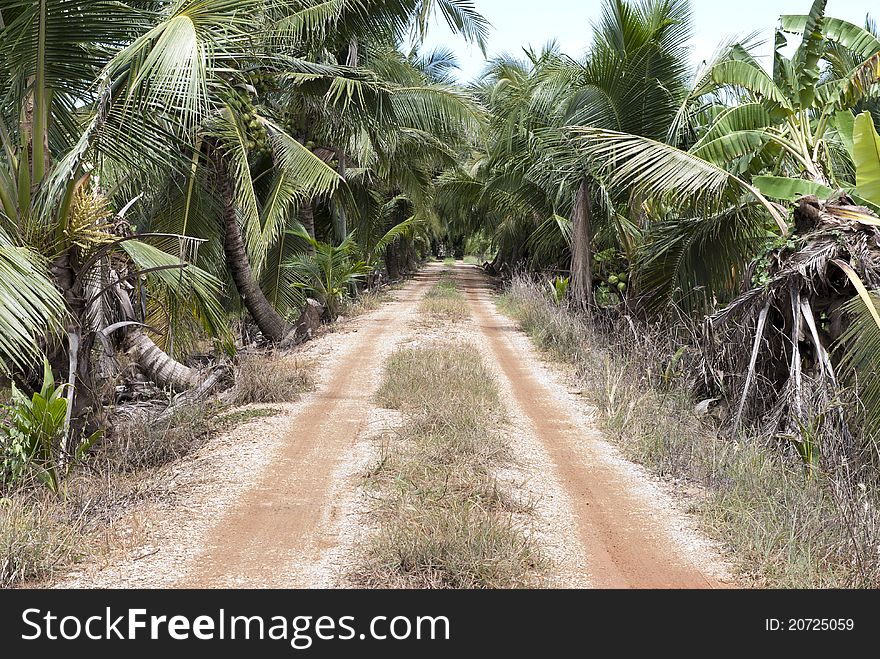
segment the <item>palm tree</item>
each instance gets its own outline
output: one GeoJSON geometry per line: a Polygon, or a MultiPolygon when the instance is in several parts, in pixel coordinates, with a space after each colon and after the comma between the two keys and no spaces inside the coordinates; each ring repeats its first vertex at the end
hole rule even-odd
{"type": "Polygon", "coordinates": [[[108,20],[106,7],[49,0],[3,9],[3,46],[0,52],[0,73],[13,83],[6,89],[0,117],[2,221],[18,254],[17,270],[29,266],[39,279],[21,290],[34,290],[33,307],[21,316],[17,334],[31,333],[31,356],[38,345],[58,372],[66,373],[71,386],[69,408],[78,417],[95,403],[91,349],[100,339],[108,356],[120,347],[136,345],[135,358],[149,348],[152,367],[167,373],[190,374],[142,335],[143,322],[135,317],[132,293],[139,297],[146,292],[162,295],[169,305],[194,305],[210,330],[220,329],[219,282],[184,259],[195,243],[174,236],[134,235],[124,215],[144,195],[117,201],[126,191],[114,186],[115,181],[140,175],[147,178],[169,162],[163,155],[173,137],[167,129],[133,116],[125,100],[125,79],[113,79],[106,73],[95,82],[95,69],[113,70],[122,45],[133,42],[147,12],[123,7],[108,20]],[[180,247],[177,257],[150,243],[170,240],[180,247]],[[138,148],[128,129],[142,131],[138,148]],[[46,329],[63,329],[61,341],[46,329]],[[58,297],[63,301],[64,313],[59,313],[58,297]],[[60,293],[48,295],[51,286],[60,293]]]}
{"type": "MultiPolygon", "coordinates": [[[[784,200],[812,192],[827,197],[833,187],[845,185],[845,176],[832,168],[844,151],[841,136],[852,117],[847,108],[868,93],[878,74],[872,63],[880,44],[869,32],[857,26],[824,17],[824,2],[816,0],[808,16],[782,18],[783,29],[806,33],[793,59],[788,60],[779,53],[785,41],[779,34],[772,76],[766,72],[742,45],[736,44],[698,79],[686,101],[710,119],[694,141],[672,144],[625,131],[590,126],[573,129],[580,137],[584,153],[595,161],[607,183],[614,189],[639,190],[659,208],[670,210],[669,221],[655,221],[640,275],[643,291],[655,300],[670,296],[678,281],[684,290],[706,285],[710,301],[717,290],[736,290],[730,273],[741,272],[754,253],[756,241],[767,236],[769,219],[783,236],[789,232],[784,209],[772,199],[784,200]],[[844,75],[820,82],[820,61],[831,44],[851,51],[859,62],[844,75]],[[733,93],[736,103],[730,107],[717,101],[724,92],[733,93]],[[715,268],[698,267],[709,259],[703,250],[711,246],[715,268]]],[[[677,134],[682,121],[672,125],[677,134]]]]}
{"type": "Polygon", "coordinates": [[[511,58],[498,59],[488,70],[481,96],[493,112],[484,164],[473,168],[484,180],[469,176],[448,178],[445,189],[468,200],[467,191],[481,189],[482,211],[495,207],[486,217],[496,218],[500,248],[516,261],[526,248],[534,259],[567,248],[570,254],[571,296],[578,304],[592,304],[593,275],[592,254],[597,235],[631,255],[644,227],[642,194],[634,188],[613,196],[594,166],[573,140],[567,128],[572,125],[588,125],[664,140],[687,93],[687,55],[685,47],[690,34],[689,4],[679,1],[627,3],[615,0],[604,3],[591,52],[580,61],[561,55],[552,44],[541,53],[527,53],[528,61],[519,62],[511,58]],[[634,212],[617,212],[621,206],[634,212]]]}
{"type": "MultiPolygon", "coordinates": [[[[221,206],[225,263],[244,304],[268,341],[279,342],[291,327],[285,316],[296,306],[282,263],[296,251],[309,246],[288,238],[304,219],[309,235],[317,236],[315,221],[326,202],[337,220],[355,212],[351,187],[338,185],[345,180],[344,167],[356,176],[363,173],[364,158],[383,153],[380,144],[417,130],[440,136],[445,123],[460,121],[470,110],[464,96],[447,85],[407,84],[387,79],[388,68],[371,71],[372,54],[394,44],[407,31],[423,34],[423,24],[434,9],[441,11],[463,35],[482,41],[486,22],[469,8],[470,2],[444,2],[272,3],[259,30],[264,37],[256,45],[235,43],[242,50],[224,54],[225,72],[212,83],[219,91],[218,111],[204,121],[203,155],[194,155],[189,185],[180,191],[187,201],[171,200],[184,211],[163,215],[165,229],[207,236],[211,230],[210,214],[217,212],[197,186],[212,185],[221,206]],[[359,67],[344,54],[352,49],[355,42],[359,67]]],[[[348,232],[344,222],[335,228],[336,238],[348,232]]]]}

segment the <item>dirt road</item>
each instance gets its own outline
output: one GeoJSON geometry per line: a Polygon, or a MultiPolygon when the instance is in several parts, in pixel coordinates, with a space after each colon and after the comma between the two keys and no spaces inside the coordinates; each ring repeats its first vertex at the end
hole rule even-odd
{"type": "Polygon", "coordinates": [[[694,548],[693,538],[680,537],[681,523],[668,501],[651,500],[653,485],[645,481],[644,476],[619,457],[597,431],[589,419],[583,419],[582,404],[550,378],[536,376],[542,371],[524,337],[510,320],[497,314],[489,282],[478,270],[459,267],[457,273],[458,285],[466,292],[477,326],[487,342],[515,398],[515,404],[530,421],[531,429],[549,453],[560,481],[571,501],[593,586],[607,588],[714,588],[719,584],[695,562],[699,557],[687,553],[706,553],[703,547],[694,548]]]}
{"type": "Polygon", "coordinates": [[[322,552],[332,547],[334,535],[326,534],[337,513],[332,490],[332,478],[339,462],[351,448],[365,426],[376,387],[374,380],[388,351],[408,314],[412,313],[427,287],[438,277],[437,269],[428,269],[402,292],[397,301],[363,318],[345,353],[335,360],[326,383],[309,399],[288,430],[283,449],[234,508],[227,513],[211,533],[205,549],[190,572],[178,585],[182,587],[305,587],[308,576],[299,573],[295,566],[317,562],[322,552]]]}
{"type": "MultiPolygon", "coordinates": [[[[370,439],[369,425],[382,413],[373,401],[384,361],[397,346],[417,339],[423,331],[416,320],[420,300],[446,267],[435,262],[395,295],[395,300],[347,324],[346,328],[306,345],[305,352],[318,357],[318,390],[285,409],[284,415],[240,427],[233,438],[220,438],[181,465],[169,487],[178,500],[154,514],[149,543],[106,565],[84,567],[58,585],[102,587],[286,587],[345,586],[345,566],[370,526],[357,502],[361,474],[379,449],[370,439]]],[[[690,588],[717,587],[726,576],[716,550],[696,532],[693,520],[681,512],[669,494],[640,469],[623,459],[601,435],[584,400],[570,394],[563,377],[541,361],[525,335],[496,310],[489,280],[475,267],[458,264],[452,273],[468,301],[472,318],[457,330],[478,346],[501,385],[519,453],[519,478],[530,495],[540,498],[536,531],[558,569],[550,584],[564,586],[690,588]]]]}

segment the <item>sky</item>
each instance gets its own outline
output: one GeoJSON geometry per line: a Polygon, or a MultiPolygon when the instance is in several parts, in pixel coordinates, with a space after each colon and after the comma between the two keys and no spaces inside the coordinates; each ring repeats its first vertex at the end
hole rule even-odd
{"type": "MultiPolygon", "coordinates": [[[[476,7],[492,24],[488,45],[489,56],[507,52],[520,56],[524,45],[531,45],[537,50],[554,38],[563,52],[575,57],[582,55],[589,46],[592,25],[600,16],[601,0],[474,0],[476,7]]],[[[757,52],[769,63],[773,41],[773,32],[780,14],[805,14],[811,6],[811,0],[691,0],[694,18],[694,36],[692,42],[692,59],[695,64],[711,57],[720,43],[732,36],[743,36],[759,30],[765,43],[757,52]]],[[[452,35],[445,26],[438,23],[430,32],[425,45],[429,48],[439,45],[450,46],[457,54],[460,66],[459,77],[461,81],[473,80],[482,71],[485,61],[479,49],[452,35]]],[[[880,2],[876,0],[829,0],[826,15],[862,25],[867,14],[880,19],[880,2]]]]}

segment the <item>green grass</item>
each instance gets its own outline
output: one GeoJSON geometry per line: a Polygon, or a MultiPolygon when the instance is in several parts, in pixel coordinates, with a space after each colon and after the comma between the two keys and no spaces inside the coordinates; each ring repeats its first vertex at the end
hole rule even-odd
{"type": "Polygon", "coordinates": [[[250,408],[252,409],[238,410],[226,413],[218,417],[218,422],[226,427],[233,428],[256,419],[276,416],[281,411],[276,408],[250,408]]]}
{"type": "Polygon", "coordinates": [[[800,462],[753,438],[723,438],[711,417],[698,418],[694,413],[695,400],[683,375],[666,383],[663,376],[678,343],[643,330],[636,336],[625,320],[610,328],[599,328],[586,318],[550,302],[535,283],[517,277],[499,301],[500,308],[517,321],[549,358],[574,365],[579,388],[597,408],[605,434],[621,447],[626,456],[662,476],[678,478],[700,486],[704,493],[693,505],[707,533],[732,549],[744,583],[773,587],[799,588],[880,586],[880,515],[872,486],[848,493],[833,479],[820,477],[807,482],[800,462]]]}
{"type": "Polygon", "coordinates": [[[511,496],[496,482],[492,471],[509,460],[510,449],[504,431],[505,418],[496,385],[477,351],[465,344],[436,341],[424,346],[399,350],[388,359],[378,397],[379,404],[402,412],[404,424],[385,444],[381,459],[365,478],[375,504],[375,515],[379,522],[379,530],[364,551],[363,561],[350,575],[357,585],[368,587],[437,588],[506,588],[539,586],[546,561],[535,544],[513,519],[530,514],[530,507],[511,496]]]}

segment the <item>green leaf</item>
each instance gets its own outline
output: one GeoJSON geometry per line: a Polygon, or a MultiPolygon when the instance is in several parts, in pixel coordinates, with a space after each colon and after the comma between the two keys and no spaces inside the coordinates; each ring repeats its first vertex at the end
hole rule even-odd
{"type": "Polygon", "coordinates": [[[104,435],[102,429],[94,432],[88,437],[83,439],[81,443],[76,447],[75,454],[75,459],[82,459],[84,455],[88,452],[95,443],[99,439],[104,435]]]}
{"type": "MultiPolygon", "coordinates": [[[[822,32],[826,39],[839,44],[852,51],[865,60],[880,50],[880,39],[864,28],[840,19],[825,17],[822,28],[822,32]]],[[[782,15],[779,20],[784,31],[797,34],[803,34],[808,19],[807,15],[782,15]]]]}
{"type": "Polygon", "coordinates": [[[0,315],[0,371],[8,371],[15,367],[26,369],[39,362],[41,353],[40,338],[58,330],[66,312],[63,298],[50,279],[46,265],[40,256],[31,250],[17,245],[0,228],[0,308],[4,309],[0,315]]]}
{"type": "Polygon", "coordinates": [[[874,125],[871,113],[863,112],[855,119],[853,134],[853,157],[856,168],[856,184],[858,195],[875,204],[880,204],[880,138],[874,125]]]}
{"type": "Polygon", "coordinates": [[[671,203],[694,203],[715,209],[726,194],[738,188],[752,196],[765,208],[784,235],[788,230],[785,217],[759,190],[722,167],[683,150],[639,136],[595,128],[573,128],[572,132],[582,136],[578,141],[585,154],[606,172],[611,187],[644,188],[654,196],[663,197],[671,203]]]}
{"type": "Polygon", "coordinates": [[[851,385],[858,386],[858,395],[865,413],[867,430],[876,433],[880,428],[880,361],[876,358],[880,347],[880,299],[876,292],[868,292],[863,285],[857,288],[858,293],[844,308],[852,318],[852,322],[838,341],[838,348],[842,350],[843,356],[841,367],[843,375],[851,385]]]}
{"type": "MultiPolygon", "coordinates": [[[[147,243],[137,240],[129,240],[120,243],[119,247],[130,257],[135,266],[146,273],[148,279],[163,287],[167,293],[181,304],[188,304],[196,312],[212,335],[226,339],[228,331],[221,301],[223,285],[217,278],[189,262],[147,243]]],[[[183,254],[191,241],[179,236],[178,254],[183,254]]]]}
{"type": "Polygon", "coordinates": [[[748,154],[754,153],[763,147],[769,139],[763,131],[743,130],[719,136],[711,140],[702,143],[691,150],[692,154],[718,165],[722,166],[748,154]]]}
{"type": "Polygon", "coordinates": [[[814,0],[810,11],[804,24],[804,38],[796,53],[794,60],[798,86],[798,97],[800,108],[807,108],[811,107],[815,98],[815,89],[820,77],[819,63],[824,51],[824,43],[822,31],[824,23],[824,12],[828,0],[814,0]]]}
{"type": "Polygon", "coordinates": [[[757,176],[752,179],[752,183],[765,195],[769,197],[793,202],[798,198],[808,195],[815,195],[821,199],[827,199],[833,194],[833,190],[826,186],[807,180],[776,176],[757,176]]]}
{"type": "Polygon", "coordinates": [[[854,159],[853,147],[854,117],[852,113],[848,110],[840,111],[835,114],[835,124],[839,135],[850,158],[854,159]]]}
{"type": "Polygon", "coordinates": [[[790,101],[763,69],[744,61],[730,60],[715,65],[712,70],[712,78],[718,85],[727,85],[744,89],[752,92],[760,97],[775,103],[788,110],[792,109],[790,101]]]}
{"type": "Polygon", "coordinates": [[[854,269],[847,263],[839,259],[833,259],[832,262],[844,271],[844,272],[850,280],[878,327],[880,327],[880,315],[872,301],[870,293],[854,269]]]}

